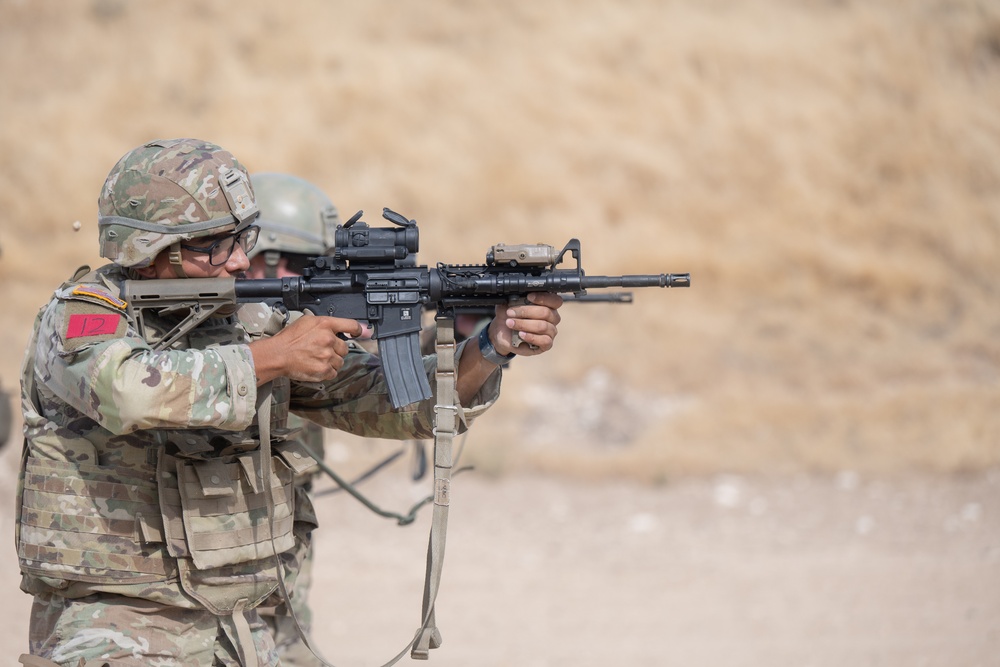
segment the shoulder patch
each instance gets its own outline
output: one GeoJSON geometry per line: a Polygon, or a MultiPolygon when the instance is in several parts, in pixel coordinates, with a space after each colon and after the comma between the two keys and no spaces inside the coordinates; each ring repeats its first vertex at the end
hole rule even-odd
{"type": "Polygon", "coordinates": [[[122,318],[122,314],[112,313],[78,313],[69,315],[66,334],[67,339],[100,335],[114,334],[122,318]]]}
{"type": "Polygon", "coordinates": [[[86,285],[82,284],[76,286],[71,293],[72,296],[86,297],[104,302],[120,310],[125,310],[127,303],[123,300],[113,295],[109,292],[95,285],[86,285]]]}
{"type": "Polygon", "coordinates": [[[111,311],[106,306],[82,301],[67,301],[64,317],[63,333],[64,347],[65,351],[74,351],[91,344],[115,338],[122,338],[128,330],[128,321],[123,313],[111,311]]]}

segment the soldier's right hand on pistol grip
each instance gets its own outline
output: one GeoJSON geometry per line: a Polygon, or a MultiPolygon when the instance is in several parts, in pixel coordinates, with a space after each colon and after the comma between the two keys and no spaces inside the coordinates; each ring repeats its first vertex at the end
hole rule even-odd
{"type": "Polygon", "coordinates": [[[342,333],[356,338],[362,334],[362,327],[358,321],[341,318],[318,316],[299,317],[274,337],[252,342],[250,346],[256,368],[258,385],[282,376],[301,381],[316,382],[329,380],[335,377],[342,366],[349,349],[346,341],[337,335],[342,333]]]}

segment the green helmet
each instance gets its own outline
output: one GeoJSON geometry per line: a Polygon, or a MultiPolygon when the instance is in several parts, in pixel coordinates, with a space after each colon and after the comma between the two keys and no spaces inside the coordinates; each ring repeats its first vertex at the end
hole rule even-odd
{"type": "Polygon", "coordinates": [[[259,254],[295,254],[313,256],[329,254],[333,251],[336,227],[340,224],[338,211],[328,196],[316,186],[305,180],[289,174],[275,173],[258,173],[252,175],[251,179],[261,213],[258,223],[260,230],[257,244],[249,254],[251,258],[259,254]]]}
{"type": "Polygon", "coordinates": [[[155,140],[131,151],[121,158],[108,175],[99,200],[100,255],[121,266],[138,268],[148,266],[161,251],[170,247],[179,265],[180,243],[186,240],[245,229],[257,218],[258,211],[247,172],[231,153],[212,143],[194,139],[155,140]]]}

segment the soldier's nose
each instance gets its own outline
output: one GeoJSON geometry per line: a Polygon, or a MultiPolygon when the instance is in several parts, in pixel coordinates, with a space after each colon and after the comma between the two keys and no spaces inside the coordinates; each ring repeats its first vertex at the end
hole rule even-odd
{"type": "Polygon", "coordinates": [[[250,261],[245,252],[240,244],[236,244],[226,264],[227,271],[232,274],[239,273],[248,270],[250,266],[250,261]]]}

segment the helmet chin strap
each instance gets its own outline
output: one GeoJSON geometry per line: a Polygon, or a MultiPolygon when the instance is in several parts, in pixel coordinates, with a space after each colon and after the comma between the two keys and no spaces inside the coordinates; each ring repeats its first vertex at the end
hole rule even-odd
{"type": "Polygon", "coordinates": [[[170,265],[174,272],[176,278],[187,278],[186,274],[183,268],[180,242],[176,242],[170,247],[168,257],[170,265]]]}

